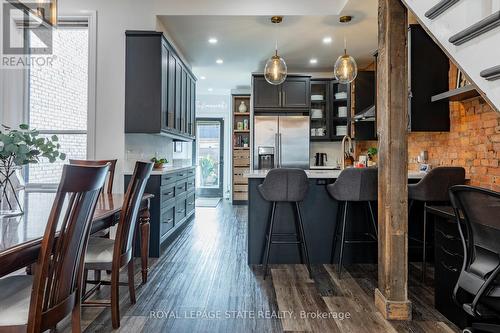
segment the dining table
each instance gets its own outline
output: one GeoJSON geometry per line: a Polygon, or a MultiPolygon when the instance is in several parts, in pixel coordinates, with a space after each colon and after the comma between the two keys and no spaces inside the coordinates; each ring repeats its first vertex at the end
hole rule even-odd
{"type": "MultiPolygon", "coordinates": [[[[20,198],[23,209],[23,215],[8,217],[0,217],[0,277],[10,274],[26,267],[29,274],[31,265],[37,263],[42,241],[56,192],[26,191],[20,198]]],[[[99,197],[93,217],[91,235],[116,225],[120,220],[120,216],[126,194],[110,194],[102,192],[99,197]]],[[[150,200],[154,195],[145,193],[142,198],[138,216],[134,246],[134,252],[141,256],[141,264],[142,282],[146,284],[148,276],[148,255],[149,249],[150,215],[149,211],[150,200]]]]}

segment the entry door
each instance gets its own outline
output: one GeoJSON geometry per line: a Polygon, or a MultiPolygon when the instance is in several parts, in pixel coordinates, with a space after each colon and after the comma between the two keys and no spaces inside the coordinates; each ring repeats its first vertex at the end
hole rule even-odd
{"type": "Polygon", "coordinates": [[[197,163],[196,180],[197,197],[222,197],[223,195],[223,143],[223,118],[197,118],[196,125],[196,159],[197,163]]]}

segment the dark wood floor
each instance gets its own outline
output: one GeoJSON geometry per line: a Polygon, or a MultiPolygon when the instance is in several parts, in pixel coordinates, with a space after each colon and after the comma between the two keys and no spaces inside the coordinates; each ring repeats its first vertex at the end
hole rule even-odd
{"type": "MultiPolygon", "coordinates": [[[[264,282],[261,267],[249,267],[246,263],[246,223],[247,206],[233,206],[222,202],[218,208],[196,208],[196,220],[186,228],[175,242],[160,259],[153,262],[149,282],[143,286],[138,286],[138,299],[136,305],[130,306],[126,287],[120,290],[122,295],[121,310],[122,319],[120,332],[189,332],[354,332],[413,332],[457,332],[459,330],[433,309],[432,278],[425,287],[418,280],[419,273],[413,266],[410,273],[410,295],[413,305],[413,321],[403,322],[388,322],[374,309],[373,298],[377,275],[376,267],[372,265],[355,265],[347,267],[340,279],[333,265],[314,266],[314,279],[310,279],[304,266],[298,265],[272,266],[272,275],[264,282]]],[[[111,332],[110,309],[86,309],[82,310],[85,332],[111,332]]],[[[68,322],[59,326],[59,331],[68,331],[68,322]]],[[[107,287],[103,287],[99,297],[107,296],[107,287]]],[[[141,280],[137,274],[136,284],[141,280]]]]}

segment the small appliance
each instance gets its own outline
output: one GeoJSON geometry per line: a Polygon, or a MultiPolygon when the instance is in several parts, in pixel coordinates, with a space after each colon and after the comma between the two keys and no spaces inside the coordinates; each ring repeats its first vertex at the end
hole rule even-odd
{"type": "Polygon", "coordinates": [[[315,158],[315,166],[325,166],[327,161],[327,154],[325,153],[316,153],[315,158]]]}

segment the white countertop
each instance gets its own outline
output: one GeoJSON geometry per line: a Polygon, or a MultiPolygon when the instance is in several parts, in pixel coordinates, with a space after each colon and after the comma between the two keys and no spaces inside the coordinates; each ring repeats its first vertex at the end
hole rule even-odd
{"type": "MultiPolygon", "coordinates": [[[[342,170],[304,170],[310,179],[337,179],[340,174],[342,170]]],[[[249,178],[264,178],[267,174],[268,170],[254,170],[244,174],[244,177],[249,178]]],[[[408,179],[421,179],[426,174],[418,172],[410,172],[408,175],[408,179]]]]}
{"type": "MultiPolygon", "coordinates": [[[[153,169],[151,175],[161,175],[169,173],[183,170],[192,168],[195,166],[167,166],[160,170],[158,169],[153,169]]],[[[133,174],[133,170],[126,170],[124,173],[124,175],[131,175],[133,174]]]]}

